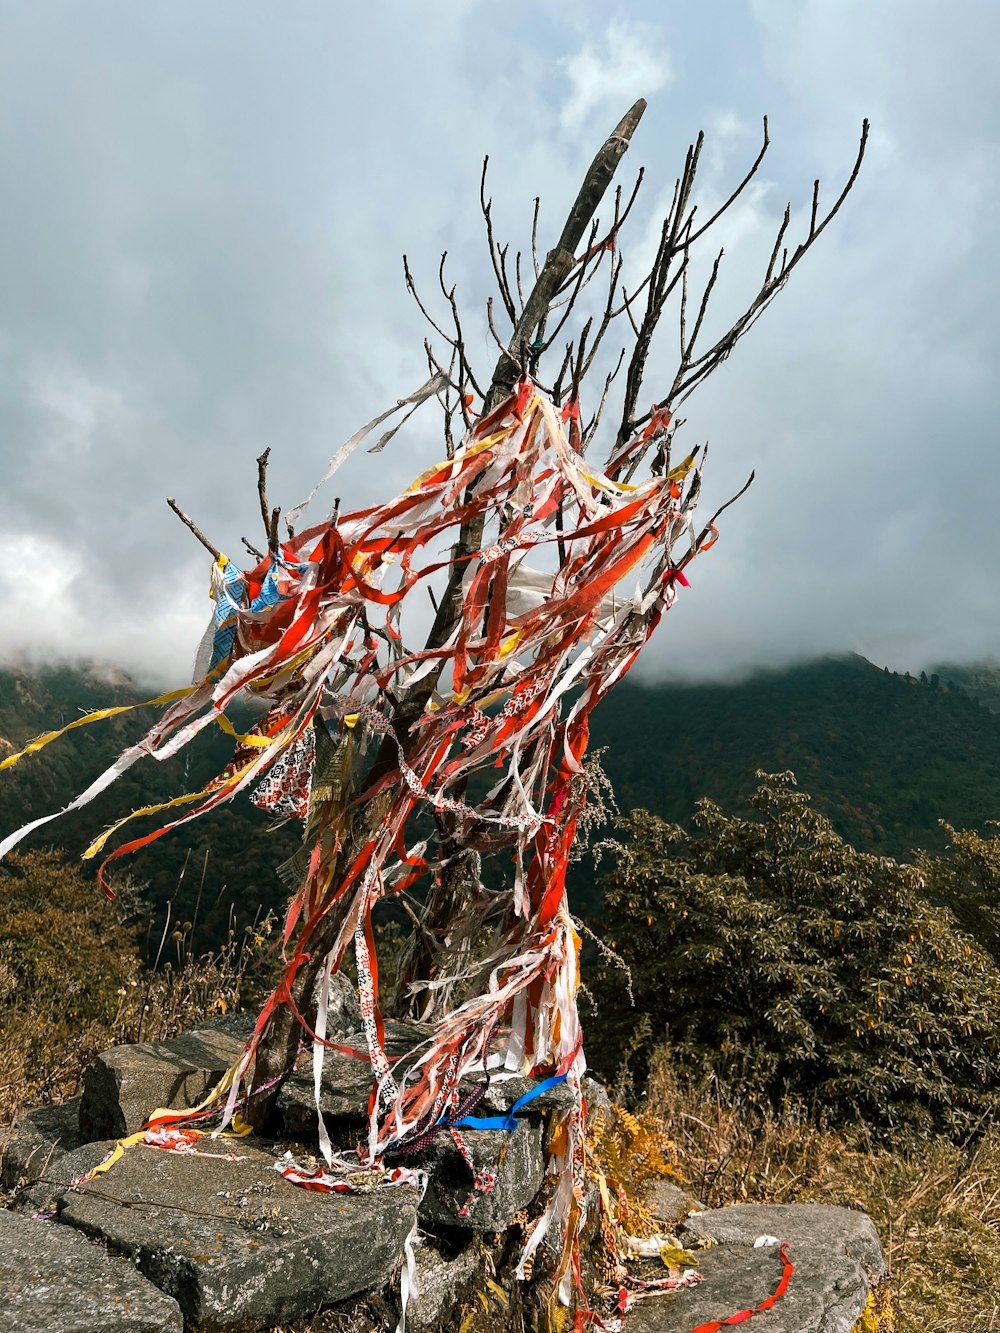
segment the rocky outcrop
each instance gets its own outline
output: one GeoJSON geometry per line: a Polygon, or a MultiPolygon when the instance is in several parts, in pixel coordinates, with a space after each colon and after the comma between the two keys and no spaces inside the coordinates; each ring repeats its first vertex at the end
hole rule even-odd
{"type": "MultiPolygon", "coordinates": [[[[410,1333],[430,1333],[451,1326],[477,1303],[490,1311],[490,1330],[520,1328],[522,1301],[505,1306],[497,1257],[518,1251],[504,1232],[542,1192],[549,1132],[572,1103],[565,1085],[539,1090],[535,1080],[503,1077],[492,1081],[474,1114],[517,1127],[461,1131],[477,1170],[487,1166],[497,1177],[492,1191],[473,1193],[470,1168],[446,1132],[400,1164],[419,1169],[424,1188],[388,1184],[376,1173],[359,1172],[354,1194],[322,1194],[292,1186],[275,1168],[290,1139],[300,1160],[316,1150],[316,1102],[311,1078],[293,1075],[279,1097],[283,1142],[205,1137],[181,1153],[134,1143],[105,1174],[80,1183],[114,1148],[114,1139],[136,1129],[154,1107],[200,1099],[241,1051],[249,1027],[229,1022],[196,1030],[174,1041],[112,1049],[93,1062],[79,1102],[24,1115],[0,1137],[4,1182],[19,1187],[11,1211],[0,1216],[0,1332],[39,1333],[44,1329],[177,1330],[267,1329],[334,1303],[345,1328],[393,1328],[398,1314],[398,1276],[408,1236],[413,1243],[417,1284],[407,1315],[410,1333]]],[[[886,1267],[876,1234],[864,1214],[812,1205],[779,1208],[739,1207],[707,1212],[683,1189],[665,1180],[652,1186],[646,1203],[663,1228],[697,1251],[698,1285],[637,1300],[625,1333],[676,1333],[756,1306],[773,1292],[782,1272],[777,1244],[785,1240],[795,1269],[788,1290],[767,1314],[768,1333],[850,1333],[886,1267]]],[[[349,1151],[365,1126],[371,1078],[365,1061],[334,1054],[327,1062],[319,1103],[333,1141],[349,1151]]],[[[415,1024],[389,1024],[386,1037],[399,1074],[416,1055],[425,1031],[415,1024]]],[[[344,1045],[364,1049],[363,1037],[337,1033],[344,1045]]],[[[593,1084],[586,1091],[591,1106],[607,1097],[593,1084]]],[[[665,1273],[658,1256],[648,1262],[650,1277],[665,1273]]]]}
{"type": "Polygon", "coordinates": [[[887,1265],[876,1231],[865,1213],[841,1207],[800,1204],[779,1206],[741,1205],[689,1215],[678,1235],[683,1245],[711,1247],[695,1251],[702,1282],[665,1297],[639,1302],[627,1325],[628,1333],[684,1333],[701,1324],[722,1321],[743,1310],[754,1309],[774,1293],[784,1270],[779,1245],[787,1243],[787,1255],[794,1267],[786,1292],[767,1312],[760,1331],[770,1333],[852,1333],[865,1310],[870,1290],[886,1277],[887,1265]]]}
{"type": "Polygon", "coordinates": [[[60,1158],[81,1144],[79,1121],[81,1098],[80,1094],[62,1105],[45,1107],[23,1113],[5,1130],[0,1131],[0,1186],[7,1190],[12,1190],[45,1174],[60,1158]]]}
{"type": "Polygon", "coordinates": [[[172,1040],[114,1047],[99,1055],[86,1070],[80,1112],[80,1134],[86,1140],[117,1138],[136,1132],[155,1108],[194,1106],[201,1101],[238,1057],[247,1038],[244,1032],[212,1025],[190,1031],[172,1040]]]}

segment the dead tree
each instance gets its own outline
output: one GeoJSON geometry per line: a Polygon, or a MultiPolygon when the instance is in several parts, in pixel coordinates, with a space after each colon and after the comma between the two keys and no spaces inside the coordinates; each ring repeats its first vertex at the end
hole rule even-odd
{"type": "MultiPolygon", "coordinates": [[[[535,377],[547,352],[561,357],[549,391],[554,402],[580,401],[583,384],[601,365],[599,358],[606,338],[623,331],[626,341],[601,377],[592,416],[579,427],[583,452],[598,435],[613,388],[624,370],[624,384],[606,465],[629,481],[650,452],[653,473],[669,471],[678,407],[731,354],[844,203],[859,174],[869,130],[865,121],[853,170],[830,207],[820,212],[820,181],[814,181],[806,234],[791,248],[787,242],[792,207],[786,207],[758,291],[725,332],[703,347],[704,322],[724,258],[720,247],[700,291],[692,290],[691,257],[742,195],[760,170],[770,143],[766,116],[759,152],[727,198],[702,220],[692,199],[705,137],[701,133],[688,149],[651,267],[630,291],[624,287],[621,235],[638,197],[644,173],[640,170],[626,199],[620,186],[615,192],[612,218],[603,228],[594,216],[646,106],[640,99],[613,132],[592,163],[557,243],[539,265],[537,246],[540,200],[535,199],[529,256],[519,250],[511,262],[508,247],[497,243],[486,185],[488,158],[483,165],[480,199],[500,307],[511,331],[498,333],[495,299],[488,300],[488,324],[500,353],[485,393],[469,360],[455,289],[446,284],[443,254],[438,277],[447,316],[436,320],[419,294],[407,261],[403,258],[407,286],[446,352],[426,344],[431,369],[447,375],[450,388],[444,397],[446,438],[452,442],[452,418],[460,413],[467,428],[469,396],[481,395],[487,412],[525,372],[535,377]],[[680,353],[667,373],[657,364],[654,382],[667,388],[650,406],[642,402],[654,337],[672,300],[680,353]],[[586,304],[587,289],[604,269],[600,302],[586,304]],[[525,297],[525,269],[533,284],[525,297]]],[[[443,972],[458,970],[471,938],[454,927],[467,919],[470,850],[456,841],[454,816],[436,815],[445,869],[428,898],[407,946],[400,998],[413,1016],[427,1018],[447,1001],[451,989],[437,984],[443,972]]],[[[462,565],[456,561],[427,645],[442,644],[454,628],[460,609],[462,565]]],[[[426,705],[433,681],[400,704],[401,731],[405,732],[426,705]]],[[[474,524],[463,529],[456,557],[478,551],[483,531],[474,524]]]]}
{"type": "MultiPolygon", "coordinates": [[[[446,456],[386,503],[330,516],[296,533],[306,502],[285,513],[286,541],[267,493],[267,450],[258,459],[257,492],[266,550],[243,541],[259,564],[238,570],[171,499],[170,505],[212,555],[215,610],[194,686],[152,702],[169,705],[146,735],[66,809],[78,808],[137,760],[173,754],[207,724],[223,724],[237,739],[233,762],[205,788],[164,803],[172,822],[111,852],[103,865],[259,783],[250,798],[273,813],[305,819],[304,845],[279,872],[293,890],[284,933],[284,970],[241,1057],[202,1106],[164,1113],[179,1122],[239,1109],[254,1129],[269,1128],[280,1087],[307,1041],[321,1078],[330,980],[353,942],[371,1081],[367,1162],[373,1167],[423,1151],[438,1132],[449,1132],[473,1171],[473,1192],[490,1190],[494,1176],[474,1163],[459,1132],[497,1067],[534,1076],[537,1091],[565,1079],[575,1095],[548,1148],[553,1185],[528,1228],[517,1275],[523,1276],[550,1224],[560,1228],[554,1292],[569,1305],[586,1202],[582,1084],[585,1062],[576,998],[579,941],[566,897],[566,871],[591,779],[584,761],[589,713],[630,666],[685,582],[685,566],[714,543],[724,504],[700,530],[694,523],[706,450],[673,456],[679,409],[747,333],[840,208],[857,179],[868,138],[866,121],[853,171],[825,212],[816,181],[803,236],[793,246],[786,208],[756,293],[721,336],[706,338],[706,317],[717,288],[723,251],[700,274],[694,261],[760,169],[769,145],[766,119],[760,151],[728,197],[703,220],[694,197],[703,137],[689,147],[649,270],[627,285],[622,237],[642,185],[616,189],[602,225],[597,213],[646,105],[639,100],[598,151],[554,247],[538,260],[539,200],[535,201],[530,247],[513,254],[496,240],[484,164],[480,200],[497,291],[485,314],[499,354],[489,379],[472,365],[457,296],[441,258],[436,316],[404,260],[405,282],[436,337],[425,342],[430,379],[354,435],[331,461],[327,477],[365,437],[399,411],[435,397],[441,405],[446,456]],[[371,911],[388,894],[407,906],[413,926],[401,971],[401,1007],[425,1021],[420,1055],[397,1082],[385,1049],[371,911]],[[437,574],[443,583],[426,643],[417,651],[402,632],[404,605],[437,574]],[[268,712],[249,734],[238,735],[225,710],[246,691],[267,700],[268,712]],[[480,874],[480,858],[506,856],[512,883],[491,893],[480,874]],[[407,838],[410,817],[420,806],[433,810],[436,840],[407,838]],[[666,311],[675,312],[677,345],[665,371],[658,333],[666,311]],[[484,798],[468,793],[468,781],[500,764],[503,771],[484,798]],[[586,456],[609,418],[607,460],[598,466],[586,456]],[[410,906],[404,892],[422,877],[431,881],[424,899],[410,906]]],[[[334,1151],[321,1116],[318,1135],[326,1166],[294,1177],[318,1188],[353,1189],[356,1164],[334,1151]]],[[[84,855],[96,856],[129,816],[97,838],[84,855]]],[[[2,854],[44,818],[0,844],[2,854]]],[[[380,450],[399,427],[389,427],[373,447],[380,450]]]]}
{"type": "MultiPolygon", "coordinates": [[[[201,802],[188,814],[111,854],[112,859],[264,779],[262,803],[276,809],[283,779],[313,774],[305,845],[281,872],[296,891],[286,929],[287,968],[227,1089],[230,1110],[244,1083],[243,1114],[257,1129],[269,1125],[277,1093],[307,1036],[323,1050],[326,984],[353,936],[372,1026],[369,1043],[375,1082],[371,1140],[391,1077],[385,1068],[366,932],[371,903],[389,882],[396,893],[424,873],[433,879],[422,902],[408,908],[414,926],[403,964],[402,1004],[411,1014],[446,1027],[456,1006],[469,1022],[462,1069],[436,1072],[424,1092],[439,1115],[432,1089],[473,1067],[511,1006],[502,978],[513,973],[504,953],[530,942],[525,910],[483,891],[478,858],[512,848],[521,875],[528,827],[536,841],[528,878],[552,851],[565,860],[586,795],[586,712],[549,704],[550,733],[532,729],[484,808],[467,805],[465,783],[476,766],[448,757],[457,744],[486,761],[483,736],[500,724],[488,712],[499,681],[511,707],[535,715],[526,689],[544,658],[550,686],[560,672],[587,682],[587,710],[605,687],[590,671],[579,625],[614,624],[615,641],[602,631],[610,683],[623,673],[684,580],[684,567],[715,540],[715,518],[697,532],[692,525],[705,451],[672,456],[679,409],[747,333],[836,214],[857,180],[869,130],[865,121],[854,167],[830,206],[822,209],[817,180],[800,240],[791,241],[791,208],[786,208],[755,295],[721,335],[708,339],[706,318],[719,281],[723,250],[699,273],[696,261],[759,171],[769,144],[766,118],[760,150],[726,199],[703,217],[695,198],[703,135],[688,148],[650,268],[628,283],[623,237],[643,183],[641,169],[630,191],[617,187],[601,221],[598,211],[645,108],[640,99],[620,122],[595,156],[554,246],[539,258],[540,204],[536,198],[529,245],[514,254],[496,238],[484,162],[480,204],[497,291],[484,312],[499,355],[488,377],[472,363],[459,303],[442,255],[435,302],[423,297],[404,258],[405,281],[434,335],[425,342],[430,380],[350,439],[329,469],[399,408],[435,397],[441,405],[446,458],[425,488],[448,508],[417,531],[422,480],[378,512],[381,528],[366,527],[365,511],[341,516],[338,501],[326,521],[295,535],[302,505],[286,514],[287,543],[267,494],[267,450],[256,460],[265,552],[243,539],[259,566],[243,574],[172,500],[168,502],[215,559],[216,614],[202,676],[108,772],[67,808],[78,808],[133,762],[174,752],[248,688],[264,694],[272,708],[256,734],[238,738],[234,763],[207,788],[169,803],[201,802]],[[403,645],[393,617],[405,590],[385,593],[377,583],[396,556],[405,570],[430,533],[454,535],[429,635],[421,652],[403,645]],[[522,539],[554,553],[547,575],[534,574],[546,616],[504,618],[513,549],[522,539]],[[444,772],[433,806],[438,848],[428,857],[404,846],[403,824],[416,799],[429,797],[422,774],[444,772]],[[549,477],[545,515],[531,514],[515,442],[549,477]],[[309,636],[305,618],[331,590],[347,591],[321,633],[309,636]],[[620,604],[615,584],[648,557],[643,586],[620,604]],[[480,674],[469,703],[449,672],[480,674]],[[670,311],[677,349],[664,357],[661,322],[670,311]],[[608,459],[599,467],[585,460],[588,449],[604,435],[608,459]],[[528,623],[537,637],[516,671],[504,659],[517,659],[528,623]],[[480,985],[494,998],[481,1013],[465,998],[480,985]],[[503,484],[491,491],[490,469],[505,449],[503,484]],[[349,684],[365,676],[378,700],[373,704],[349,684]],[[392,826],[397,864],[387,870],[387,827],[392,826]],[[320,703],[334,710],[336,736],[327,733],[320,703]],[[348,715],[339,688],[359,705],[348,715]],[[673,548],[682,534],[690,545],[679,557],[673,548]],[[633,563],[614,560],[618,541],[633,563]],[[556,462],[544,463],[540,439],[556,462]],[[435,733],[434,707],[445,721],[435,733]]],[[[557,920],[564,969],[571,928],[562,870],[559,909],[542,881],[548,924],[557,920]]],[[[406,1143],[413,1105],[399,1092],[390,1144],[406,1143]]],[[[520,978],[536,1006],[549,976],[532,964],[520,978]]],[[[95,856],[125,819],[87,849],[95,856]]]]}
{"type": "MultiPolygon", "coordinates": [[[[760,150],[729,195],[704,218],[694,197],[704,135],[688,148],[652,264],[632,286],[626,287],[622,237],[644,181],[641,169],[628,193],[617,187],[603,225],[597,214],[646,106],[640,99],[615,128],[592,162],[555,245],[539,259],[540,202],[535,200],[530,245],[514,254],[496,239],[484,161],[480,204],[498,295],[488,301],[486,315],[499,355],[488,379],[472,364],[456,290],[446,279],[446,254],[440,257],[438,315],[420,291],[404,257],[405,281],[433,333],[424,346],[441,409],[448,457],[478,419],[487,418],[521,380],[530,378],[558,407],[569,403],[578,414],[585,383],[599,375],[590,414],[571,423],[581,455],[598,437],[613,412],[605,473],[627,485],[647,458],[652,476],[669,475],[679,407],[726,358],[774,298],[840,208],[858,177],[868,136],[865,122],[854,168],[829,207],[821,209],[819,180],[814,183],[806,231],[794,244],[790,241],[791,209],[786,207],[757,292],[723,334],[706,343],[704,327],[724,256],[720,248],[700,284],[692,264],[760,170],[769,146],[766,117],[760,150]],[[678,348],[667,368],[655,337],[668,310],[674,312],[678,348]],[[622,346],[613,357],[605,349],[623,333],[622,346]],[[550,363],[553,372],[547,384],[540,376],[550,363]],[[651,377],[657,400],[644,388],[651,377]]],[[[478,883],[475,859],[504,841],[446,809],[435,812],[441,870],[419,910],[409,909],[414,928],[405,952],[402,1004],[411,1014],[427,1020],[446,1009],[455,984],[441,978],[467,975],[474,935],[482,923],[471,897],[478,883]]],[[[332,910],[310,936],[307,956],[263,1027],[246,1115],[256,1127],[268,1124],[279,1086],[295,1061],[305,1028],[314,1029],[318,990],[326,961],[345,927],[343,910],[332,910]]],[[[371,798],[355,805],[330,869],[331,882],[351,864],[387,813],[391,788],[446,664],[443,654],[435,667],[393,698],[389,727],[363,782],[371,798]]],[[[463,574],[483,543],[484,514],[476,511],[461,526],[424,652],[433,653],[449,641],[461,617],[463,574]]],[[[279,512],[265,498],[266,453],[258,460],[260,505],[268,550],[276,549],[279,512]]],[[[692,504],[700,482],[700,467],[694,475],[692,504]]]]}

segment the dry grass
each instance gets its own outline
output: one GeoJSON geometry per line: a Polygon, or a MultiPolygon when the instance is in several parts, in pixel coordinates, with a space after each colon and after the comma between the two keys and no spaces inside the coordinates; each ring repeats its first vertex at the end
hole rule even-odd
{"type": "Polygon", "coordinates": [[[93,912],[94,890],[54,859],[37,855],[19,861],[28,868],[20,880],[0,879],[0,909],[4,909],[5,935],[0,941],[0,1126],[11,1122],[22,1110],[65,1101],[79,1090],[85,1070],[96,1055],[114,1045],[169,1038],[207,1018],[253,1005],[268,984],[271,918],[239,931],[234,921],[227,944],[214,952],[195,954],[190,945],[192,931],[189,923],[165,927],[160,951],[152,968],[142,964],[132,927],[106,923],[107,909],[98,899],[99,933],[89,929],[85,913],[93,912]]]}
{"type": "Polygon", "coordinates": [[[1000,1128],[986,1127],[974,1146],[963,1149],[939,1140],[905,1151],[890,1151],[854,1137],[815,1127],[794,1110],[778,1116],[726,1100],[709,1081],[697,1087],[682,1087],[665,1057],[655,1058],[645,1107],[662,1119],[675,1145],[692,1190],[707,1207],[737,1202],[783,1203],[816,1202],[861,1208],[873,1218],[889,1260],[896,1315],[896,1333],[989,1333],[1000,1328],[1000,1128]]]}

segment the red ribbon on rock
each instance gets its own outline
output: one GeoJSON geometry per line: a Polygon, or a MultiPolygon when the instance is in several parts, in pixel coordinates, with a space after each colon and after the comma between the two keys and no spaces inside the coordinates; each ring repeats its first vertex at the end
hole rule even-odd
{"type": "Polygon", "coordinates": [[[779,1256],[783,1264],[783,1272],[775,1291],[757,1306],[739,1311],[721,1320],[701,1324],[691,1331],[691,1333],[719,1333],[719,1330],[745,1322],[754,1315],[770,1309],[786,1292],[795,1267],[788,1258],[788,1244],[785,1242],[780,1245],[779,1256]]]}

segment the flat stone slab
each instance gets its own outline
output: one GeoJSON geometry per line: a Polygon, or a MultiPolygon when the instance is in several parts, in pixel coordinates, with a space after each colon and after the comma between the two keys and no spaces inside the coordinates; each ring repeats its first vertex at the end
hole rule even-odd
{"type": "Polygon", "coordinates": [[[109,1250],[129,1257],[145,1277],[177,1300],[186,1320],[208,1329],[235,1326],[264,1328],[314,1312],[321,1306],[389,1282],[416,1216],[417,1193],[413,1188],[394,1186],[354,1195],[322,1194],[292,1186],[274,1170],[275,1156],[236,1140],[204,1140],[198,1155],[134,1146],[107,1173],[76,1190],[66,1190],[58,1200],[58,1221],[106,1241],[109,1250]],[[244,1160],[228,1161],[200,1153],[236,1152],[244,1160]]]}
{"type": "Polygon", "coordinates": [[[138,1130],[154,1110],[163,1107],[187,1108],[200,1102],[241,1054],[253,1022],[240,1015],[226,1025],[215,1023],[195,1029],[167,1041],[113,1047],[96,1057],[86,1071],[80,1113],[80,1133],[83,1141],[122,1137],[138,1130]]]}
{"type": "Polygon", "coordinates": [[[14,1212],[34,1217],[54,1218],[60,1200],[68,1188],[107,1158],[115,1147],[115,1140],[106,1140],[83,1145],[53,1160],[41,1176],[35,1175],[31,1182],[17,1191],[12,1206],[14,1212]]]}
{"type": "Polygon", "coordinates": [[[708,1238],[717,1242],[752,1246],[758,1236],[766,1234],[788,1241],[800,1250],[815,1248],[829,1255],[842,1255],[865,1266],[878,1281],[888,1272],[887,1264],[875,1227],[866,1213],[850,1208],[818,1204],[762,1205],[745,1204],[702,1212],[688,1219],[683,1228],[685,1235],[695,1239],[708,1238]]]}
{"type": "Polygon", "coordinates": [[[846,1208],[817,1205],[740,1205],[697,1214],[687,1220],[680,1233],[681,1241],[693,1246],[709,1238],[715,1245],[695,1252],[703,1282],[677,1292],[640,1300],[627,1320],[630,1333],[685,1333],[702,1322],[722,1321],[741,1310],[755,1307],[775,1291],[783,1271],[777,1243],[754,1249],[755,1239],[765,1236],[788,1242],[788,1256],[795,1267],[787,1291],[767,1313],[754,1318],[766,1333],[851,1333],[864,1310],[872,1281],[879,1281],[888,1269],[874,1226],[865,1214],[846,1208]]]}
{"type": "Polygon", "coordinates": [[[64,1228],[0,1211],[0,1333],[126,1333],[182,1333],[183,1321],[178,1304],[139,1275],[127,1260],[109,1254],[101,1247],[64,1228]]]}
{"type": "Polygon", "coordinates": [[[82,1098],[79,1094],[62,1105],[43,1107],[19,1115],[13,1125],[0,1130],[0,1184],[8,1190],[36,1179],[63,1155],[79,1146],[79,1109],[82,1098]]]}

